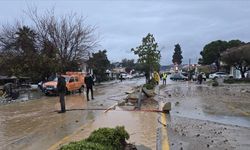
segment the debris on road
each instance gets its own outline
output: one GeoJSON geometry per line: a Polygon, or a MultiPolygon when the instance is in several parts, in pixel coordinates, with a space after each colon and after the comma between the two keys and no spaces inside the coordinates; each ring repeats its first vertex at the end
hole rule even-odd
{"type": "Polygon", "coordinates": [[[169,113],[170,110],[171,112],[171,102],[166,102],[168,103],[165,103],[162,109],[163,112],[169,113]]]}
{"type": "Polygon", "coordinates": [[[150,89],[150,90],[145,87],[144,88],[143,86],[142,91],[147,97],[152,97],[156,95],[155,91],[153,90],[155,89],[150,89]]]}

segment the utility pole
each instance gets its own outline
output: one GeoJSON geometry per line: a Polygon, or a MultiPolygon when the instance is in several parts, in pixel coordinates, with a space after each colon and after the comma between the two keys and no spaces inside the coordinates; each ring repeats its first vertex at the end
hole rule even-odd
{"type": "Polygon", "coordinates": [[[191,70],[190,69],[191,59],[189,57],[189,64],[188,68],[189,76],[189,80],[191,80],[191,70]]]}

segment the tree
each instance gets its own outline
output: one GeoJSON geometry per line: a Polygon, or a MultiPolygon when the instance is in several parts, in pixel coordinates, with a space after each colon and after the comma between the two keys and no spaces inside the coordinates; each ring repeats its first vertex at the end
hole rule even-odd
{"type": "Polygon", "coordinates": [[[122,67],[125,67],[125,71],[128,73],[133,69],[134,69],[135,66],[134,59],[122,59],[122,63],[121,61],[122,67]]]}
{"type": "Polygon", "coordinates": [[[243,78],[245,78],[245,71],[246,73],[249,69],[250,71],[250,44],[246,44],[246,45],[231,48],[222,53],[222,59],[226,64],[230,66],[234,66],[235,68],[241,72],[242,79],[243,78]]]}
{"type": "Polygon", "coordinates": [[[172,61],[175,65],[176,64],[180,65],[182,62],[183,56],[182,58],[182,53],[181,48],[179,44],[176,44],[175,46],[174,53],[172,57],[172,61]]]}
{"type": "MultiPolygon", "coordinates": [[[[13,29],[10,33],[9,31],[9,36],[5,37],[4,38],[1,34],[1,51],[2,55],[4,55],[2,66],[4,66],[5,73],[8,75],[28,76],[35,80],[37,80],[40,78],[40,74],[38,73],[39,67],[39,56],[38,58],[39,53],[37,48],[36,45],[36,39],[37,37],[35,31],[27,26],[23,26],[21,27],[17,27],[16,29],[12,28],[13,29]],[[9,38],[12,33],[13,35],[9,40],[9,38]]],[[[8,33],[6,29],[4,33],[8,33]]]]}
{"type": "Polygon", "coordinates": [[[135,48],[132,48],[131,51],[133,51],[135,55],[138,55],[139,59],[138,58],[138,62],[143,64],[145,67],[146,78],[147,82],[149,81],[151,72],[154,70],[159,70],[159,65],[161,54],[160,55],[160,50],[158,50],[158,45],[155,41],[153,34],[148,33],[148,35],[142,39],[142,44],[135,48]]]}
{"type": "Polygon", "coordinates": [[[82,16],[78,16],[75,14],[69,14],[61,16],[57,18],[54,16],[56,16],[53,9],[49,10],[41,16],[38,14],[36,9],[30,9],[28,13],[27,13],[30,17],[34,23],[39,37],[40,44],[44,44],[44,41],[47,41],[55,47],[57,51],[57,57],[58,61],[61,71],[65,71],[72,70],[78,70],[79,66],[83,63],[84,60],[88,58],[89,52],[93,50],[97,45],[97,41],[94,35],[95,27],[90,26],[85,24],[85,20],[82,16]]]}
{"type": "Polygon", "coordinates": [[[15,43],[13,43],[14,48],[19,56],[19,58],[22,60],[16,65],[20,65],[21,71],[20,75],[21,74],[25,76],[28,76],[34,79],[38,76],[39,76],[36,72],[37,66],[39,65],[37,60],[39,59],[38,55],[38,51],[36,47],[36,35],[35,31],[26,26],[22,26],[24,27],[18,28],[18,31],[16,32],[15,43]]]}
{"type": "Polygon", "coordinates": [[[199,61],[200,64],[209,65],[213,63],[215,63],[216,67],[218,72],[220,68],[221,52],[222,53],[227,50],[226,49],[239,46],[245,43],[238,40],[232,40],[228,42],[226,41],[216,40],[218,41],[213,41],[208,44],[204,46],[203,51],[200,52],[200,55],[203,57],[199,61]]]}
{"type": "Polygon", "coordinates": [[[27,13],[34,24],[32,28],[26,25],[22,25],[19,21],[14,25],[6,25],[1,27],[0,34],[0,57],[4,59],[0,60],[1,74],[21,76],[28,76],[37,81],[48,77],[59,71],[65,72],[66,71],[78,71],[86,59],[88,59],[89,54],[97,45],[97,41],[94,35],[95,31],[95,28],[86,24],[84,18],[75,14],[68,14],[58,17],[55,14],[53,9],[49,10],[42,15],[38,14],[36,9],[30,9],[27,13]]]}
{"type": "Polygon", "coordinates": [[[57,51],[58,51],[56,47],[49,41],[44,40],[42,45],[39,57],[40,57],[40,63],[43,64],[40,68],[40,74],[42,75],[42,79],[48,79],[51,75],[55,75],[55,73],[60,71],[61,70],[59,65],[58,62],[57,51]]]}
{"type": "Polygon", "coordinates": [[[108,52],[105,50],[101,51],[100,49],[97,53],[93,53],[92,55],[87,62],[87,63],[92,70],[93,68],[93,72],[99,82],[102,81],[106,80],[106,71],[109,67],[110,65],[110,61],[108,59],[106,53],[108,52]]]}

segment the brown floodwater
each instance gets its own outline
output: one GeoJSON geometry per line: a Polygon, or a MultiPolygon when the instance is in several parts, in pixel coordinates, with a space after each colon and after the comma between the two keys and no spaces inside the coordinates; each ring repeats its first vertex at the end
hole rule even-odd
{"type": "Polygon", "coordinates": [[[156,143],[157,129],[159,126],[157,119],[158,119],[159,115],[158,113],[150,112],[141,112],[135,111],[137,112],[127,111],[122,111],[123,109],[119,107],[116,107],[116,110],[111,110],[105,113],[104,114],[103,110],[99,116],[95,118],[95,120],[85,125],[67,139],[62,141],[55,147],[51,148],[51,150],[59,148],[58,145],[62,145],[67,143],[71,141],[78,141],[88,137],[92,131],[102,127],[108,127],[125,126],[125,129],[130,135],[128,142],[131,143],[135,144],[140,150],[154,150],[156,147],[156,143]]]}
{"type": "MultiPolygon", "coordinates": [[[[145,137],[150,134],[151,123],[155,123],[154,118],[154,116],[142,113],[122,112],[116,112],[111,111],[107,113],[103,113],[103,110],[98,109],[105,109],[117,102],[123,100],[126,96],[125,92],[136,86],[140,85],[142,81],[141,79],[135,79],[119,83],[121,82],[116,82],[107,84],[103,84],[95,87],[94,96],[95,94],[95,100],[87,102],[83,93],[81,94],[78,93],[66,96],[66,106],[67,112],[63,114],[59,114],[56,112],[60,110],[59,100],[57,96],[52,96],[46,97],[38,93],[31,93],[31,95],[22,95],[21,100],[11,104],[0,105],[0,149],[9,150],[19,149],[20,150],[47,149],[65,137],[73,134],[76,130],[85,125],[92,125],[88,128],[89,131],[99,128],[97,127],[112,126],[126,124],[126,129],[131,133],[131,141],[134,141],[138,136],[145,137]],[[145,123],[134,123],[137,121],[141,121],[145,123]],[[134,125],[139,127],[135,129],[134,125]],[[141,128],[146,131],[139,130],[141,128]],[[30,98],[34,100],[27,100],[30,98]],[[130,121],[129,118],[133,118],[130,121]]],[[[142,141],[136,141],[138,144],[143,143],[147,143],[148,147],[155,147],[153,141],[150,145],[150,140],[155,140],[154,135],[142,139],[142,141]]]]}
{"type": "MultiPolygon", "coordinates": [[[[52,144],[69,134],[73,132],[80,124],[85,123],[92,119],[93,119],[93,111],[69,111],[64,114],[58,114],[57,112],[59,109],[58,97],[43,97],[42,99],[36,100],[5,105],[0,106],[0,145],[0,149],[46,149],[52,144]]],[[[83,95],[76,94],[72,95],[66,96],[66,109],[82,109],[88,107],[87,103],[83,95]]]]}

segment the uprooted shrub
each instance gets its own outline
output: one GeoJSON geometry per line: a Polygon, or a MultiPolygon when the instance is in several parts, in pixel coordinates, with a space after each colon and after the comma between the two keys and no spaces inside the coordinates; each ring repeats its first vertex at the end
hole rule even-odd
{"type": "Polygon", "coordinates": [[[149,90],[154,89],[154,85],[147,83],[148,84],[145,84],[142,86],[149,90]]]}
{"type": "Polygon", "coordinates": [[[129,138],[129,135],[125,129],[124,126],[118,126],[115,128],[99,128],[99,129],[92,132],[90,136],[86,139],[78,142],[72,142],[69,144],[62,147],[61,148],[60,150],[86,150],[84,149],[91,150],[121,150],[125,149],[126,143],[127,145],[126,140],[130,139],[129,138]]]}
{"type": "Polygon", "coordinates": [[[154,88],[157,84],[157,82],[153,79],[152,79],[147,83],[142,86],[149,90],[154,89],[154,88]]]}

